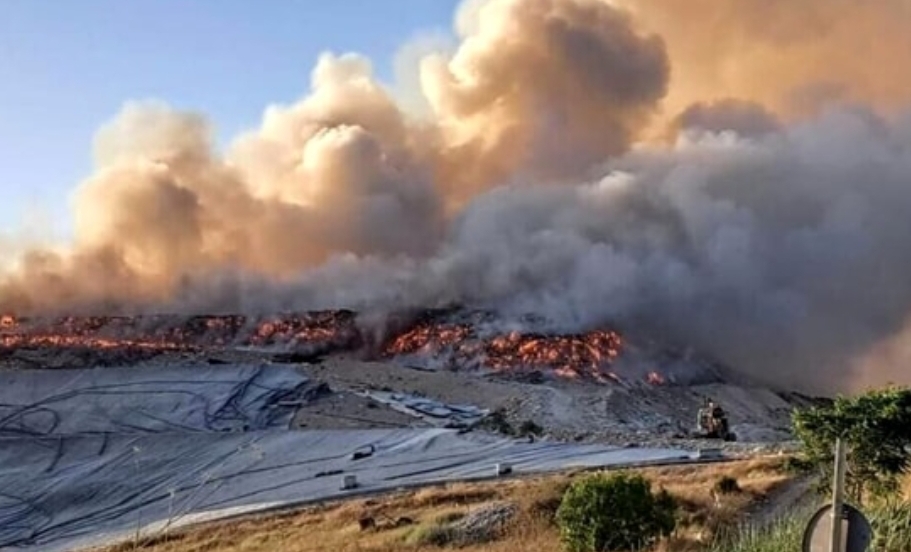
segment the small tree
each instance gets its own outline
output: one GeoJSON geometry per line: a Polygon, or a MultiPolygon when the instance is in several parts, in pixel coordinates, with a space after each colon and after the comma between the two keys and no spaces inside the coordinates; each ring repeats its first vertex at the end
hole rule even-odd
{"type": "Polygon", "coordinates": [[[676,503],[666,491],[652,494],[650,482],[639,475],[619,473],[610,476],[598,475],[588,477],[572,484],[565,494],[557,513],[557,521],[560,528],[562,542],[568,552],[605,552],[641,550],[652,545],[659,539],[672,533],[676,524],[676,503]]]}
{"type": "Polygon", "coordinates": [[[884,496],[897,490],[899,476],[906,471],[911,462],[911,389],[895,387],[869,392],[852,398],[840,397],[830,404],[796,411],[792,417],[796,435],[802,441],[807,461],[828,481],[832,480],[833,448],[836,438],[842,438],[848,448],[846,479],[846,490],[851,499],[861,502],[865,495],[884,496]]]}

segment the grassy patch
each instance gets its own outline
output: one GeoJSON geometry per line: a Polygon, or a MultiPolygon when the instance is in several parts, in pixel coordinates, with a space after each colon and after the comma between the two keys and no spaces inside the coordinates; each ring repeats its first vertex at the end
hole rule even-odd
{"type": "Polygon", "coordinates": [[[872,548],[878,552],[901,552],[911,550],[911,502],[893,502],[875,506],[869,509],[868,516],[874,531],[874,543],[872,548]]]}
{"type": "MultiPolygon", "coordinates": [[[[245,517],[240,520],[213,523],[171,532],[170,538],[144,542],[141,549],[150,552],[202,552],[207,550],[233,552],[314,552],[328,550],[343,552],[428,552],[451,548],[452,526],[461,522],[464,516],[494,503],[507,502],[516,506],[516,513],[491,542],[467,544],[458,548],[461,552],[552,552],[560,550],[559,532],[554,522],[554,516],[564,491],[579,475],[558,474],[544,477],[513,479],[471,484],[452,484],[376,497],[329,503],[284,513],[245,517]],[[377,519],[377,529],[361,530],[359,521],[367,517],[377,519]],[[413,520],[413,524],[398,526],[391,522],[404,517],[413,520]]],[[[782,468],[784,460],[778,458],[715,464],[656,468],[637,470],[648,478],[656,489],[667,489],[683,507],[678,535],[658,546],[662,552],[694,552],[706,549],[701,544],[715,529],[741,526],[745,519],[744,511],[787,482],[790,476],[782,468]],[[742,492],[717,498],[712,491],[714,485],[725,475],[736,480],[742,492]]],[[[107,552],[134,550],[132,543],[125,547],[111,548],[107,552]]]]}
{"type": "Polygon", "coordinates": [[[420,525],[407,532],[403,540],[405,544],[415,547],[421,547],[432,546],[441,547],[450,544],[454,541],[454,532],[449,523],[432,523],[425,525],[420,525]]]}
{"type": "MultiPolygon", "coordinates": [[[[709,552],[777,552],[783,550],[799,550],[804,531],[813,511],[806,511],[779,520],[763,528],[747,525],[742,525],[719,536],[714,542],[709,552]]],[[[874,540],[870,550],[877,552],[906,552],[911,550],[911,502],[894,502],[875,505],[864,509],[865,513],[870,520],[874,534],[874,540]]]]}
{"type": "Polygon", "coordinates": [[[803,534],[809,515],[802,516],[789,516],[778,520],[765,527],[758,527],[745,525],[719,535],[711,545],[710,552],[779,552],[800,549],[803,534]]]}

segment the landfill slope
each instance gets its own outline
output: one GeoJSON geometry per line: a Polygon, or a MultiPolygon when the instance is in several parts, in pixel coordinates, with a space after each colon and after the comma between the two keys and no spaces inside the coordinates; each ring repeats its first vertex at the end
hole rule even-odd
{"type": "Polygon", "coordinates": [[[516,474],[575,468],[661,462],[687,462],[692,456],[678,449],[653,449],[513,440],[485,434],[438,428],[347,430],[290,430],[293,412],[289,406],[307,403],[312,381],[291,366],[220,365],[215,369],[174,368],[149,372],[128,368],[62,372],[5,372],[0,390],[0,490],[0,548],[57,551],[106,544],[198,521],[343,496],[435,482],[493,476],[497,465],[509,465],[516,474]],[[355,489],[341,490],[342,478],[352,474],[358,483],[355,489]]]}

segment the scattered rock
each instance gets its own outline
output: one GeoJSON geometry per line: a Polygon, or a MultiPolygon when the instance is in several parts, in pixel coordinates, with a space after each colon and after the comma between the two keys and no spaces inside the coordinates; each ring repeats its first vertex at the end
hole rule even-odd
{"type": "Polygon", "coordinates": [[[456,546],[465,546],[487,542],[496,539],[504,527],[515,515],[517,511],[516,505],[511,503],[496,503],[474,510],[450,526],[453,542],[456,546]]]}

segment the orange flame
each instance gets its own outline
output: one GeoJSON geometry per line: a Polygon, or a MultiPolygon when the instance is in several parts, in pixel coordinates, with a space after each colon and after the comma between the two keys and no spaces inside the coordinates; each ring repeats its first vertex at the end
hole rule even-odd
{"type": "Polygon", "coordinates": [[[11,316],[0,317],[0,348],[36,347],[81,347],[97,349],[132,348],[165,351],[188,351],[211,347],[223,347],[231,344],[240,345],[304,344],[322,346],[344,346],[357,342],[358,333],[351,316],[343,311],[330,311],[322,313],[310,313],[302,316],[288,315],[250,322],[247,317],[238,315],[200,316],[182,319],[160,316],[138,317],[64,317],[52,322],[23,325],[11,316]],[[255,326],[252,331],[243,331],[251,325],[255,326]]]}
{"type": "MultiPolygon", "coordinates": [[[[121,348],[154,351],[194,351],[238,345],[269,346],[274,345],[326,347],[330,350],[350,350],[363,344],[363,339],[354,322],[354,314],[347,311],[326,311],[312,313],[279,315],[255,319],[239,315],[201,316],[180,319],[166,316],[128,317],[64,317],[48,323],[17,319],[11,315],[0,316],[0,347],[6,349],[24,347],[80,347],[104,350],[121,348]]],[[[548,370],[558,377],[611,383],[620,381],[620,377],[610,368],[620,353],[623,343],[621,336],[615,331],[597,330],[575,335],[550,335],[514,332],[480,338],[471,324],[431,322],[421,323],[393,337],[382,350],[383,357],[392,357],[413,354],[447,357],[455,366],[478,367],[498,372],[521,370],[548,370]]],[[[647,380],[655,385],[664,383],[663,377],[653,371],[647,380]]]]}
{"type": "Polygon", "coordinates": [[[413,354],[450,355],[454,362],[468,365],[477,364],[495,371],[504,371],[527,368],[533,369],[544,368],[552,370],[555,375],[569,379],[590,378],[601,382],[619,381],[619,376],[603,369],[610,365],[619,354],[622,342],[620,335],[613,331],[597,330],[578,335],[543,335],[514,332],[487,338],[478,338],[470,326],[461,324],[429,323],[425,322],[398,336],[388,343],[384,350],[386,357],[413,354]]]}

